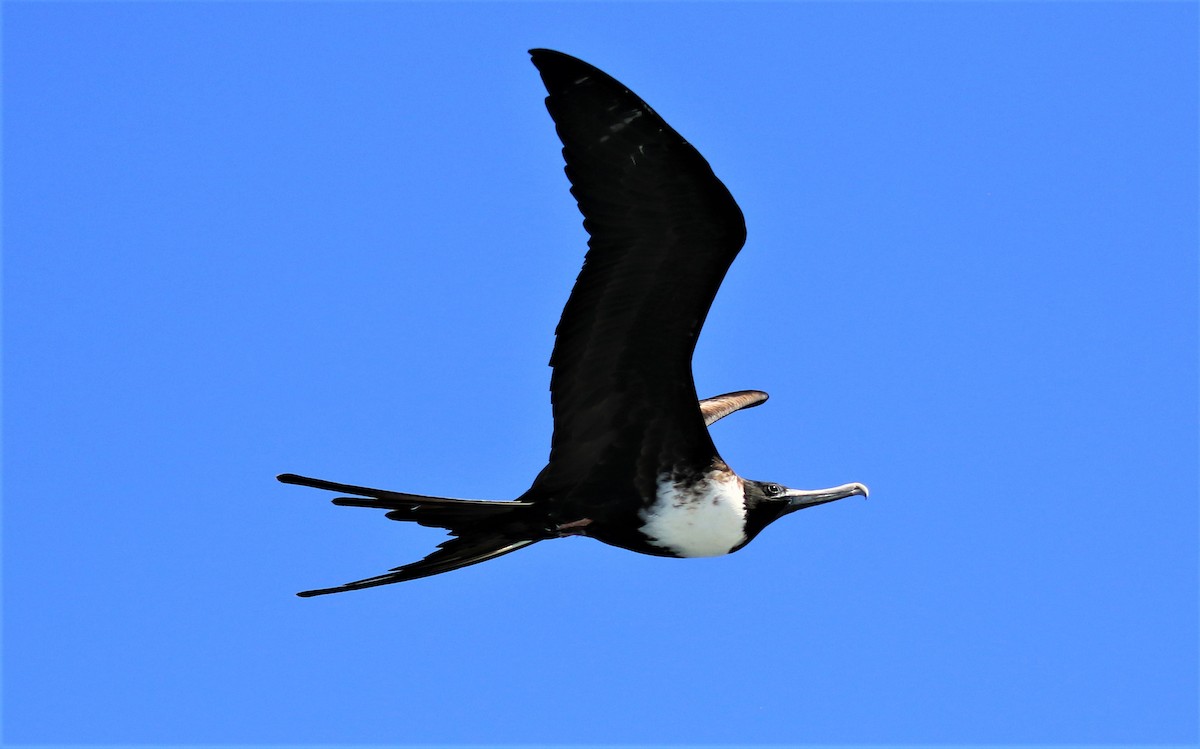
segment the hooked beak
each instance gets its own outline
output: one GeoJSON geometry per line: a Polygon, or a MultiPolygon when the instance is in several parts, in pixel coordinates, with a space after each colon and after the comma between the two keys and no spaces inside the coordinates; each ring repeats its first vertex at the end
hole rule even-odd
{"type": "Polygon", "coordinates": [[[867,487],[860,483],[851,483],[827,489],[813,490],[805,490],[789,489],[785,495],[790,500],[784,514],[853,496],[860,495],[866,498],[870,495],[867,487]]]}

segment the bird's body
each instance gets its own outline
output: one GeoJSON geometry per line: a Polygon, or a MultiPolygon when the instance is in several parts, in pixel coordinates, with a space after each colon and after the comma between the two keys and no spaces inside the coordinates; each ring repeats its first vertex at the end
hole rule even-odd
{"type": "Polygon", "coordinates": [[[591,238],[586,259],[556,330],[551,387],[554,422],[550,459],[527,492],[512,502],[443,499],[371,489],[285,474],[279,480],[351,494],[334,503],[387,509],[389,518],[449,529],[454,536],[426,558],[377,577],[300,595],[316,595],[415,579],[492,559],[541,540],[581,534],[635,552],[674,557],[718,556],[740,549],[770,522],[795,510],[866,492],[861,483],[805,492],[740,478],[720,459],[706,427],[731,412],[763,403],[766,393],[739,391],[698,402],[690,364],[697,337],[721,281],[746,238],[741,210],[700,154],[633,93],[598,69],[557,51],[533,50],[531,54],[549,94],[546,103],[564,146],[567,173],[591,238]]]}

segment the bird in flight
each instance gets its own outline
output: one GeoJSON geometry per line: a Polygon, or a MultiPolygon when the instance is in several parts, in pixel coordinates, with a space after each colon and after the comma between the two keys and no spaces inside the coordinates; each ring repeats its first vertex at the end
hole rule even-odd
{"type": "Polygon", "coordinates": [[[361,589],[427,577],[493,559],[544,540],[583,535],[631,551],[667,557],[709,557],[739,551],[770,523],[791,512],[869,492],[863,484],[851,483],[827,489],[803,490],[741,478],[720,458],[707,426],[735,411],[761,404],[768,394],[748,389],[698,401],[691,365],[698,335],[722,280],[745,241],[746,229],[740,208],[704,158],[637,95],[604,72],[569,55],[543,48],[529,52],[548,93],[546,104],[562,143],[567,175],[590,238],[585,260],[558,325],[550,364],[553,431],[549,461],[525,493],[513,501],[449,499],[376,489],[287,474],[279,481],[342,493],[333,504],[387,510],[386,518],[449,530],[451,537],[423,559],[359,581],[298,593],[304,597],[361,589]]]}

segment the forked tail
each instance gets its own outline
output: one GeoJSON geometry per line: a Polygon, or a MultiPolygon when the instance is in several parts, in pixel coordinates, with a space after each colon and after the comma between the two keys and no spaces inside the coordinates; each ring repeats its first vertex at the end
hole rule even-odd
{"type": "Polygon", "coordinates": [[[354,495],[332,499],[334,504],[388,510],[386,518],[448,529],[453,537],[440,544],[435,551],[420,561],[397,567],[384,574],[334,587],[300,592],[299,596],[308,597],[396,583],[439,574],[492,559],[530,545],[542,539],[528,520],[531,502],[470,500],[444,498],[395,492],[333,482],[284,473],[276,478],[282,482],[354,495]]]}

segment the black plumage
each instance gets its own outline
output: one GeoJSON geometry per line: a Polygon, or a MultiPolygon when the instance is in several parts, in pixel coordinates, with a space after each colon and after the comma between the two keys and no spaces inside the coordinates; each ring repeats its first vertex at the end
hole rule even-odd
{"type": "Polygon", "coordinates": [[[559,52],[535,48],[530,53],[547,89],[546,105],[562,142],[567,175],[590,237],[586,259],[556,329],[551,387],[554,427],[549,462],[516,502],[457,500],[384,491],[285,474],[279,480],[354,495],[333,500],[335,504],[388,510],[387,518],[449,529],[453,537],[424,559],[370,579],[300,595],[315,595],[415,579],[491,559],[541,540],[581,534],[634,551],[667,556],[693,556],[688,532],[707,539],[713,523],[738,523],[714,541],[697,541],[727,553],[741,547],[768,523],[792,510],[867,491],[857,484],[809,493],[740,479],[721,461],[706,427],[731,412],[763,403],[766,393],[742,391],[698,402],[690,364],[698,335],[721,282],[747,237],[742,212],[703,157],[633,92],[595,67],[559,52]],[[703,514],[664,518],[656,508],[682,506],[703,514]],[[728,512],[710,521],[700,502],[729,504],[728,512]]]}

